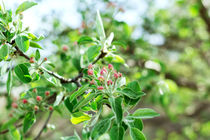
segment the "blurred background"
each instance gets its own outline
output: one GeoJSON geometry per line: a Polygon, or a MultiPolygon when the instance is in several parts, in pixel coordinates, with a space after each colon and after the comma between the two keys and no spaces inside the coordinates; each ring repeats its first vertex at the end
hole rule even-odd
{"type": "MultiPolygon", "coordinates": [[[[126,81],[139,80],[142,89],[146,94],[137,107],[151,107],[162,115],[154,119],[144,120],[144,132],[149,140],[205,140],[210,139],[210,38],[210,0],[117,0],[36,0],[38,5],[25,12],[23,21],[25,27],[29,26],[31,31],[37,35],[42,34],[47,38],[41,42],[45,49],[41,52],[43,57],[47,57],[56,64],[54,71],[59,71],[67,77],[72,77],[78,73],[70,60],[70,56],[74,55],[75,47],[74,42],[78,40],[82,35],[96,36],[95,27],[95,22],[96,10],[99,9],[105,26],[105,31],[107,35],[114,31],[115,40],[120,42],[122,47],[118,47],[118,53],[125,59],[113,62],[122,73],[128,77],[126,81]],[[63,54],[61,50],[63,45],[68,45],[72,51],[67,54],[63,54]],[[53,55],[58,55],[59,60],[53,55]],[[125,63],[130,68],[125,68],[125,63]]],[[[73,127],[67,117],[63,117],[55,113],[50,122],[49,128],[53,129],[43,134],[42,139],[58,139],[62,136],[70,136],[76,130],[80,131],[81,125],[73,127]]],[[[6,89],[0,86],[0,99],[1,103],[0,120],[6,120],[6,116],[11,112],[2,109],[6,106],[6,99],[2,94],[6,89]]],[[[6,7],[14,11],[19,4],[22,3],[22,0],[4,0],[6,7]]],[[[41,116],[37,119],[38,123],[34,127],[34,131],[30,132],[31,135],[36,134],[45,118],[45,116],[41,116]]],[[[21,89],[14,87],[12,93],[15,96],[26,88],[24,84],[21,89]]],[[[126,140],[131,138],[126,136],[126,140]]]]}

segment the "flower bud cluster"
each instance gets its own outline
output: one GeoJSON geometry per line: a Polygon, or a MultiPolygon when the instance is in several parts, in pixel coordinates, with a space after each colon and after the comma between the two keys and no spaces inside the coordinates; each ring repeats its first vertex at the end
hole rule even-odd
{"type": "Polygon", "coordinates": [[[97,88],[96,89],[103,92],[107,92],[111,93],[117,88],[118,84],[117,84],[120,80],[122,77],[122,73],[116,71],[113,66],[112,64],[108,64],[108,66],[107,67],[103,67],[99,69],[95,68],[94,67],[91,63],[88,67],[87,73],[90,79],[89,83],[91,84],[89,85],[95,85],[93,86],[97,88]],[[94,73],[95,70],[95,75],[94,73]]]}
{"type": "Polygon", "coordinates": [[[35,88],[30,92],[28,93],[32,96],[29,98],[20,99],[18,103],[14,102],[12,104],[12,108],[16,109],[20,109],[25,110],[25,109],[29,110],[33,109],[31,110],[37,111],[41,109],[47,109],[51,111],[53,110],[53,107],[48,104],[47,104],[46,100],[50,95],[50,91],[45,91],[45,96],[43,97],[38,95],[37,93],[37,89],[35,88]]]}

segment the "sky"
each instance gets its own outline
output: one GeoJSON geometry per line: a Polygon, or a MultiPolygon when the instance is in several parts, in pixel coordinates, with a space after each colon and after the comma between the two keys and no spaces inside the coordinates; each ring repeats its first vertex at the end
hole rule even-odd
{"type": "MultiPolygon", "coordinates": [[[[51,12],[60,14],[60,19],[64,24],[69,26],[73,28],[76,28],[80,26],[82,21],[81,15],[78,13],[77,8],[78,4],[78,0],[37,0],[39,4],[35,6],[28,10],[24,12],[24,18],[23,20],[24,26],[30,26],[30,31],[35,32],[39,31],[40,27],[48,29],[50,25],[44,24],[42,22],[42,17],[50,15],[51,12]]],[[[139,20],[139,15],[143,14],[147,9],[147,5],[144,0],[115,0],[117,4],[121,6],[125,9],[126,9],[124,13],[119,13],[115,18],[121,21],[125,21],[126,22],[130,25],[132,25],[136,24],[139,20]]],[[[14,9],[25,0],[3,0],[5,4],[6,8],[12,9],[13,10],[14,9]]],[[[168,6],[170,2],[168,1],[170,0],[155,0],[155,5],[159,8],[164,8],[168,6]]],[[[99,4],[101,3],[96,3],[92,9],[96,11],[98,9],[103,8],[105,8],[99,4]]],[[[96,1],[94,0],[84,0],[86,1],[91,4],[92,3],[96,1]]]]}

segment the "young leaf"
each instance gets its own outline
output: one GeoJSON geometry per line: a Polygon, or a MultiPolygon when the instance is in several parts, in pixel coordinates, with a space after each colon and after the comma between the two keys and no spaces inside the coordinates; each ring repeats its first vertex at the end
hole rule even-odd
{"type": "Polygon", "coordinates": [[[126,44],[122,42],[118,41],[114,41],[113,40],[112,45],[120,46],[124,48],[125,50],[127,48],[126,44]]]}
{"type": "Polygon", "coordinates": [[[128,122],[129,126],[132,127],[139,129],[141,131],[142,131],[144,126],[143,127],[143,123],[141,119],[129,119],[129,122],[128,120],[129,124],[128,122]],[[132,122],[132,120],[133,120],[133,121],[132,122]]]}
{"type": "Polygon", "coordinates": [[[32,7],[33,6],[37,5],[37,3],[29,1],[26,1],[24,2],[20,5],[19,6],[16,11],[16,14],[18,14],[32,7]]]}
{"type": "Polygon", "coordinates": [[[156,117],[160,115],[161,114],[156,113],[154,110],[147,108],[142,108],[144,109],[139,109],[134,112],[131,117],[132,118],[143,119],[156,117]]]}
{"type": "Polygon", "coordinates": [[[87,84],[85,85],[84,85],[75,92],[70,96],[70,102],[71,102],[76,98],[86,91],[87,90],[89,85],[87,84]]]}
{"type": "Polygon", "coordinates": [[[56,100],[53,105],[54,106],[58,106],[63,98],[64,94],[65,93],[61,92],[56,96],[56,100]]]}
{"type": "Polygon", "coordinates": [[[109,129],[111,124],[111,120],[109,119],[105,119],[103,120],[102,120],[96,124],[93,128],[91,132],[91,137],[96,139],[97,137],[103,134],[109,130],[107,129],[109,129]]]}
{"type": "Polygon", "coordinates": [[[23,125],[23,132],[26,133],[29,128],[34,124],[36,120],[35,116],[33,112],[29,112],[25,115],[23,125]]]}
{"type": "Polygon", "coordinates": [[[99,10],[97,10],[96,24],[96,28],[98,33],[98,35],[100,38],[100,40],[105,40],[106,36],[105,35],[103,24],[100,14],[99,10]]]}
{"type": "Polygon", "coordinates": [[[16,37],[15,42],[20,50],[24,52],[26,52],[28,50],[29,46],[29,39],[25,36],[19,36],[21,35],[17,36],[17,39],[16,37]]]}
{"type": "Polygon", "coordinates": [[[91,119],[91,117],[87,114],[81,112],[77,112],[73,114],[72,115],[71,120],[72,124],[78,124],[91,119]]]}
{"type": "Polygon", "coordinates": [[[110,131],[109,136],[110,134],[110,140],[123,140],[124,134],[124,128],[121,126],[113,126],[110,131]]]}
{"type": "Polygon", "coordinates": [[[89,43],[95,42],[94,41],[91,37],[87,36],[82,36],[78,41],[78,42],[79,45],[89,43]]]}
{"type": "Polygon", "coordinates": [[[37,62],[40,58],[40,53],[38,49],[36,51],[35,58],[37,62]]]}
{"type": "Polygon", "coordinates": [[[21,64],[17,65],[14,69],[15,73],[21,82],[22,81],[24,83],[28,83],[32,81],[32,79],[29,73],[28,67],[24,64],[21,64]]]}
{"type": "Polygon", "coordinates": [[[11,69],[9,69],[7,81],[7,90],[9,96],[10,94],[10,93],[12,85],[12,73],[11,69]]]}
{"type": "Polygon", "coordinates": [[[8,56],[9,52],[9,48],[7,44],[2,45],[4,46],[0,46],[0,58],[3,59],[4,59],[8,56]]]}
{"type": "Polygon", "coordinates": [[[127,96],[132,99],[136,99],[140,97],[145,95],[145,93],[140,91],[137,92],[131,89],[126,87],[126,89],[125,87],[122,91],[118,91],[121,93],[126,96],[127,96]]]}
{"type": "Polygon", "coordinates": [[[30,47],[42,49],[42,47],[37,43],[36,42],[30,41],[30,47]]]}
{"type": "Polygon", "coordinates": [[[144,135],[139,129],[131,127],[130,129],[130,133],[132,140],[146,140],[146,137],[144,135]]]}
{"type": "Polygon", "coordinates": [[[93,99],[96,95],[97,94],[93,93],[90,92],[86,97],[76,104],[74,109],[72,110],[75,111],[80,108],[87,104],[87,103],[93,99]]]}
{"type": "Polygon", "coordinates": [[[91,62],[99,55],[101,47],[97,46],[93,46],[89,47],[86,53],[87,57],[88,57],[88,61],[91,62]]]}
{"type": "Polygon", "coordinates": [[[123,116],[123,112],[121,102],[122,104],[122,98],[120,97],[116,98],[109,98],[109,101],[111,105],[113,111],[116,117],[117,123],[121,123],[123,116]]]}

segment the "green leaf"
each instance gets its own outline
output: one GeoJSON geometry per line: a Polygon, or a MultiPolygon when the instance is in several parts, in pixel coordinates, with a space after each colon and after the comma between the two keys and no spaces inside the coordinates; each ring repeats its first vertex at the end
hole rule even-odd
{"type": "Polygon", "coordinates": [[[42,35],[38,37],[40,38],[37,38],[34,34],[30,33],[28,33],[29,38],[33,41],[37,41],[36,42],[43,40],[45,37],[42,35]]]}
{"type": "Polygon", "coordinates": [[[113,40],[112,45],[120,46],[124,48],[125,50],[127,48],[126,44],[120,41],[114,41],[113,40]]]}
{"type": "Polygon", "coordinates": [[[96,95],[96,93],[91,93],[91,92],[87,95],[86,96],[86,97],[81,100],[81,101],[76,104],[74,109],[72,110],[75,111],[85,105],[93,99],[96,95]]]}
{"type": "Polygon", "coordinates": [[[46,72],[44,72],[44,76],[48,82],[49,82],[56,86],[58,83],[57,79],[54,77],[50,75],[46,72]]]}
{"type": "Polygon", "coordinates": [[[142,119],[151,118],[159,116],[161,114],[156,113],[154,110],[147,108],[142,108],[144,109],[139,109],[134,112],[131,117],[133,118],[142,119]]]}
{"type": "Polygon", "coordinates": [[[132,119],[134,118],[130,119],[129,120],[128,122],[130,123],[128,123],[130,127],[133,127],[139,129],[141,131],[142,131],[144,126],[143,127],[143,123],[141,119],[132,119]],[[133,121],[132,122],[132,120],[133,120],[133,121]]]}
{"type": "Polygon", "coordinates": [[[17,128],[13,126],[9,126],[9,131],[11,136],[13,140],[21,140],[21,136],[18,130],[19,129],[15,129],[17,128]]]}
{"type": "Polygon", "coordinates": [[[81,87],[75,92],[70,96],[70,102],[71,102],[76,98],[82,94],[88,89],[89,85],[87,84],[85,85],[84,85],[81,87]]]}
{"type": "Polygon", "coordinates": [[[144,135],[139,129],[131,127],[130,129],[130,133],[132,140],[146,140],[145,136],[144,135]]]}
{"type": "Polygon", "coordinates": [[[122,104],[121,106],[122,102],[122,98],[120,97],[116,98],[109,98],[109,103],[110,101],[111,106],[116,118],[117,122],[117,123],[121,123],[123,116],[122,104]]]}
{"type": "Polygon", "coordinates": [[[35,58],[37,62],[40,58],[40,53],[38,49],[37,49],[35,54],[35,58]]]}
{"type": "Polygon", "coordinates": [[[96,28],[98,33],[98,35],[100,38],[100,40],[105,40],[106,37],[104,29],[102,20],[100,14],[99,10],[97,10],[96,24],[96,28]]]}
{"type": "Polygon", "coordinates": [[[82,36],[78,41],[78,42],[79,45],[89,43],[95,42],[94,41],[91,37],[87,36],[82,36]]]}
{"type": "Polygon", "coordinates": [[[9,46],[6,44],[4,44],[4,45],[0,47],[0,58],[2,59],[6,59],[9,54],[9,46]]]}
{"type": "Polygon", "coordinates": [[[68,99],[67,97],[64,101],[64,103],[66,107],[69,111],[71,114],[73,111],[73,109],[76,104],[77,104],[77,100],[76,99],[71,102],[70,101],[69,97],[68,99]]]}
{"type": "Polygon", "coordinates": [[[123,140],[124,134],[124,128],[121,126],[113,126],[111,129],[109,134],[111,139],[109,140],[123,140]]]}
{"type": "Polygon", "coordinates": [[[126,87],[126,89],[125,87],[122,91],[118,91],[121,93],[126,96],[127,96],[132,99],[136,99],[140,97],[145,95],[145,93],[140,91],[137,92],[132,90],[132,89],[126,87]]]}
{"type": "Polygon", "coordinates": [[[102,120],[96,124],[93,128],[91,132],[91,137],[95,139],[101,135],[107,132],[110,127],[111,123],[111,120],[109,119],[105,119],[103,120],[102,120]]]}
{"type": "Polygon", "coordinates": [[[54,106],[58,106],[62,100],[64,96],[64,94],[65,93],[61,92],[56,96],[56,100],[53,105],[54,106]]]}
{"type": "Polygon", "coordinates": [[[97,46],[93,46],[89,47],[86,53],[87,57],[88,57],[88,61],[91,62],[99,55],[101,47],[97,46]]]}
{"type": "Polygon", "coordinates": [[[36,42],[30,41],[30,47],[42,49],[42,47],[37,43],[36,42]]]}
{"type": "Polygon", "coordinates": [[[7,90],[9,96],[10,94],[10,93],[12,85],[12,73],[11,69],[9,69],[7,81],[7,90]]]}
{"type": "Polygon", "coordinates": [[[32,79],[29,73],[28,67],[24,64],[21,64],[17,65],[14,69],[15,73],[21,82],[22,81],[24,83],[28,83],[32,81],[32,79]]]}
{"type": "Polygon", "coordinates": [[[21,4],[19,6],[16,11],[16,14],[18,14],[32,7],[33,6],[37,5],[37,3],[30,1],[26,1],[21,4]]]}
{"type": "Polygon", "coordinates": [[[33,112],[29,112],[25,115],[23,125],[23,132],[26,133],[29,128],[36,122],[36,120],[35,116],[33,112]]]}
{"type": "Polygon", "coordinates": [[[131,82],[126,86],[129,88],[133,90],[133,91],[137,91],[135,92],[141,91],[141,89],[138,82],[137,81],[133,81],[131,82]]]}
{"type": "Polygon", "coordinates": [[[87,114],[81,112],[77,112],[73,114],[72,113],[71,120],[72,124],[78,124],[91,119],[91,117],[87,114]]]}
{"type": "Polygon", "coordinates": [[[20,50],[24,52],[26,52],[28,50],[29,46],[29,39],[25,36],[20,36],[20,35],[16,37],[15,42],[20,50]]]}

